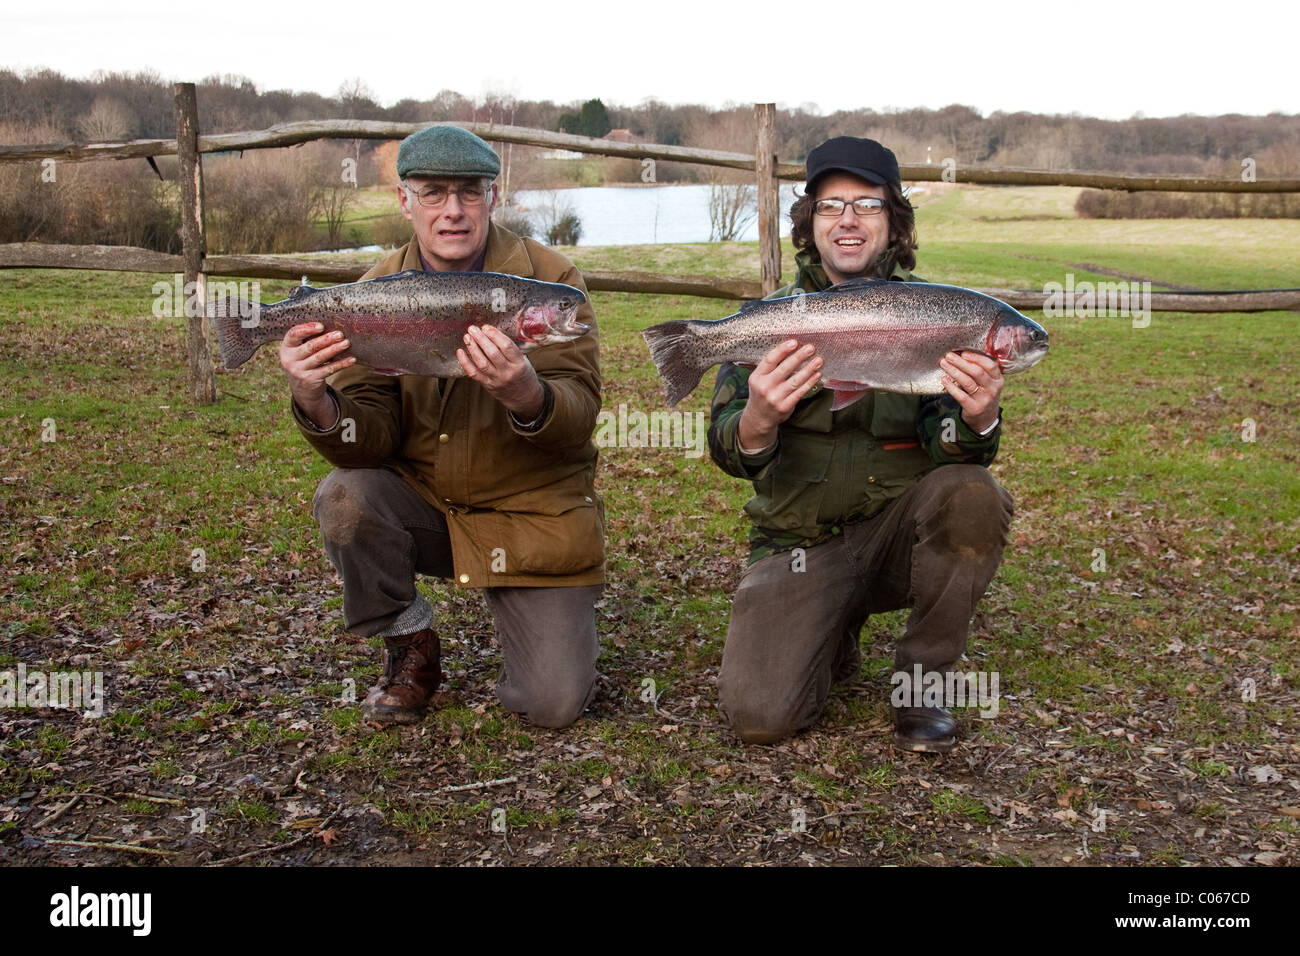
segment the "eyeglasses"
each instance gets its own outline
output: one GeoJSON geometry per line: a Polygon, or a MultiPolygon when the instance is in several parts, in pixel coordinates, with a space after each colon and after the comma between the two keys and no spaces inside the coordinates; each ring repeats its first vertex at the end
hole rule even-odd
{"type": "Polygon", "coordinates": [[[487,192],[481,185],[466,186],[453,190],[441,185],[434,185],[423,191],[417,191],[413,187],[404,184],[408,192],[417,199],[420,204],[427,207],[440,207],[445,204],[448,197],[453,194],[457,196],[462,206],[475,206],[480,205],[486,200],[487,192]]]}
{"type": "Polygon", "coordinates": [[[884,200],[872,197],[863,197],[848,203],[841,199],[827,199],[817,200],[814,204],[814,210],[817,215],[832,217],[838,217],[842,215],[847,205],[852,205],[856,215],[863,216],[877,215],[883,210],[884,200]]]}

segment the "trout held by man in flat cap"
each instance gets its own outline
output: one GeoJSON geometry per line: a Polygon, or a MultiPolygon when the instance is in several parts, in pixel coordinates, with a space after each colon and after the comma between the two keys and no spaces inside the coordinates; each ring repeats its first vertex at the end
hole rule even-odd
{"type": "Polygon", "coordinates": [[[374,279],[316,289],[304,285],[295,289],[287,299],[263,306],[241,302],[209,304],[208,309],[226,369],[238,368],[264,344],[281,341],[289,327],[313,321],[324,326],[324,334],[341,330],[357,363],[387,375],[413,374],[440,377],[464,376],[456,356],[469,326],[493,325],[514,341],[522,352],[580,338],[590,327],[576,320],[575,313],[587,300],[580,288],[497,273],[452,272],[436,273],[410,270],[374,279]]]}
{"type": "Polygon", "coordinates": [[[998,299],[974,291],[946,285],[858,277],[821,292],[748,302],[737,314],[715,321],[676,320],[659,324],[642,331],[663,382],[668,403],[675,404],[695,389],[708,368],[724,363],[756,365],[771,348],[790,339],[815,346],[823,361],[821,383],[836,392],[833,409],[846,407],[871,389],[913,394],[944,393],[939,361],[948,351],[978,351],[995,358],[1005,374],[1023,371],[1040,361],[1048,350],[1048,334],[1041,326],[998,299]]]}

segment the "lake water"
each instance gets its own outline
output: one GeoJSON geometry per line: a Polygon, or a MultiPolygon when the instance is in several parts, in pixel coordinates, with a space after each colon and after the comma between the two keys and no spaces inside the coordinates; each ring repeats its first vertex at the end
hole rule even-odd
{"type": "MultiPolygon", "coordinates": [[[[529,213],[540,232],[541,211],[548,210],[551,203],[568,204],[581,219],[580,246],[707,242],[710,238],[710,222],[708,212],[709,185],[681,185],[570,188],[554,190],[523,190],[512,193],[512,205],[529,213]]],[[[782,237],[789,234],[788,211],[794,200],[794,184],[781,184],[780,189],[780,225],[782,237]]],[[[742,241],[757,241],[757,222],[751,222],[740,237],[742,241]]]]}

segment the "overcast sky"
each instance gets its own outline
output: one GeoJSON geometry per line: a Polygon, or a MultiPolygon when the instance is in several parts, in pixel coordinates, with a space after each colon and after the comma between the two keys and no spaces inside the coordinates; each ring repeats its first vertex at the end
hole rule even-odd
{"type": "Polygon", "coordinates": [[[63,1],[51,4],[6,3],[0,15],[0,67],[19,70],[48,66],[74,78],[105,71],[155,70],[168,80],[199,80],[213,73],[246,75],[263,91],[280,88],[334,95],[343,81],[359,77],[385,107],[404,97],[428,98],[447,87],[472,98],[491,92],[564,103],[599,96],[608,105],[634,105],[651,96],[668,103],[816,105],[818,109],[939,107],[958,102],[981,110],[1080,114],[1111,118],[1195,114],[1300,112],[1295,45],[1300,16],[1293,2],[1148,3],[1144,0],[1089,0],[1078,4],[938,2],[899,4],[652,0],[582,0],[416,5],[323,1],[304,6],[247,0],[171,5],[63,1]]]}

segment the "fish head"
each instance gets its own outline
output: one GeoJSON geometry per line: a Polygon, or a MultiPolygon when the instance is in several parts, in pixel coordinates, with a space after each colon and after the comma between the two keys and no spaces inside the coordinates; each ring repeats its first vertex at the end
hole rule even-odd
{"type": "Polygon", "coordinates": [[[1048,333],[1041,325],[1009,306],[1002,304],[998,316],[987,335],[985,351],[997,360],[1004,373],[1017,373],[1032,367],[1044,357],[1048,350],[1048,333]]]}
{"type": "Polygon", "coordinates": [[[583,291],[574,287],[548,282],[543,288],[531,294],[516,318],[516,340],[532,347],[537,347],[567,342],[579,338],[590,330],[589,326],[577,320],[576,313],[588,301],[583,291]]]}

